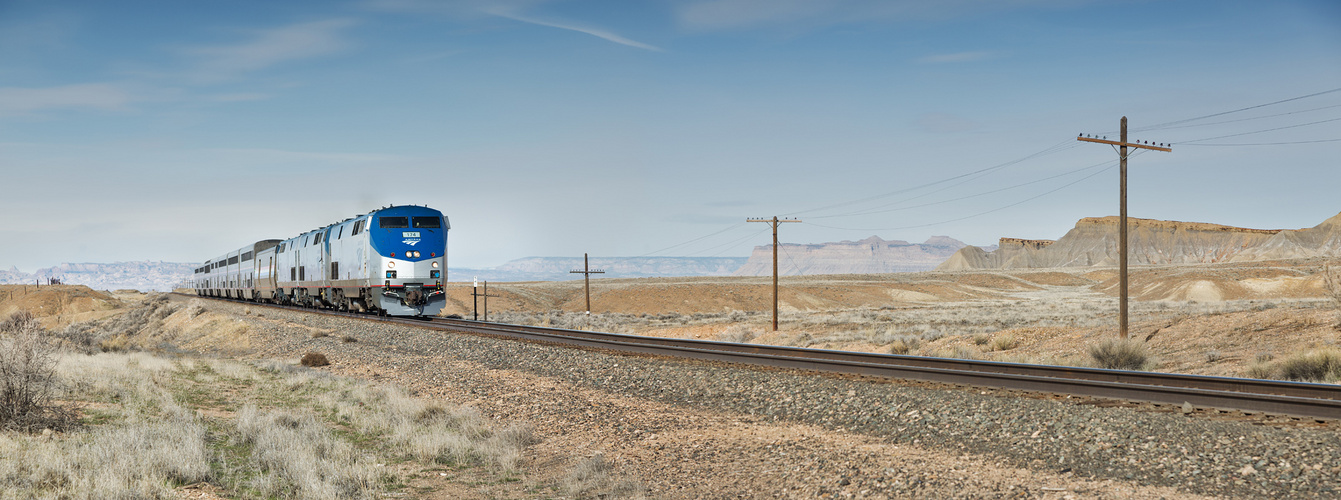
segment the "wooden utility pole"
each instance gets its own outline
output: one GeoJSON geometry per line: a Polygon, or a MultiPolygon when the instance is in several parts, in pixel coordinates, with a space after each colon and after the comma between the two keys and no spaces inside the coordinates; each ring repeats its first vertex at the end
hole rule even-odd
{"type": "Polygon", "coordinates": [[[584,266],[583,270],[573,270],[569,273],[575,273],[584,274],[586,302],[586,314],[590,315],[591,311],[590,296],[590,274],[601,274],[605,272],[602,270],[591,270],[589,267],[588,254],[584,252],[584,266]]]}
{"type": "Polygon", "coordinates": [[[483,297],[483,321],[488,323],[488,299],[491,295],[488,294],[487,284],[489,283],[485,280],[483,288],[483,293],[479,296],[483,297]]]}
{"type": "Polygon", "coordinates": [[[777,233],[779,223],[802,222],[800,219],[779,219],[776,215],[769,219],[747,219],[747,222],[763,222],[768,223],[772,226],[773,240],[772,250],[773,252],[773,304],[772,321],[773,331],[778,331],[778,238],[777,233]]]}
{"type": "Polygon", "coordinates": [[[1078,141],[1106,144],[1117,146],[1120,160],[1120,189],[1119,244],[1120,290],[1119,332],[1122,339],[1128,338],[1129,333],[1128,310],[1129,293],[1128,280],[1128,258],[1127,191],[1127,170],[1128,148],[1134,148],[1168,152],[1172,151],[1168,144],[1158,143],[1151,143],[1147,141],[1127,142],[1127,117],[1123,116],[1120,122],[1120,140],[1116,142],[1083,134],[1078,137],[1078,141]]]}

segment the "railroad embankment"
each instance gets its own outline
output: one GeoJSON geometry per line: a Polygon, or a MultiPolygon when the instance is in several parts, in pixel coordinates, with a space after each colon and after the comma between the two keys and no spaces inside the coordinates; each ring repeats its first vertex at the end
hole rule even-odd
{"type": "Polygon", "coordinates": [[[609,479],[603,492],[644,490],[652,497],[905,496],[1153,497],[1334,495],[1341,491],[1341,436],[1334,425],[1284,420],[1262,421],[1235,415],[1186,414],[1136,405],[1109,405],[1064,398],[1023,398],[994,391],[879,382],[652,358],[625,356],[429,331],[408,327],[211,302],[204,305],[208,313],[240,319],[253,339],[251,357],[288,358],[319,350],[331,360],[330,372],[412,388],[419,396],[472,406],[493,419],[532,424],[539,442],[528,448],[524,482],[558,485],[598,456],[609,479]]]}

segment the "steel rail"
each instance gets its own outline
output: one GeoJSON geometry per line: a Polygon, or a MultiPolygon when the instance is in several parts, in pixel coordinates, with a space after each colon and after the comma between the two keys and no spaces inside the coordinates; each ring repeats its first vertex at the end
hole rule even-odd
{"type": "Polygon", "coordinates": [[[777,367],[1020,390],[1171,404],[1286,415],[1311,418],[1341,419],[1341,385],[1088,368],[870,353],[629,335],[435,318],[433,322],[446,324],[470,332],[614,350],[777,367]]]}
{"type": "Polygon", "coordinates": [[[1341,419],[1341,385],[1046,365],[870,353],[619,334],[443,318],[419,319],[391,318],[282,305],[236,301],[242,303],[443,330],[607,350],[772,367],[995,388],[1200,407],[1321,419],[1341,419]]]}

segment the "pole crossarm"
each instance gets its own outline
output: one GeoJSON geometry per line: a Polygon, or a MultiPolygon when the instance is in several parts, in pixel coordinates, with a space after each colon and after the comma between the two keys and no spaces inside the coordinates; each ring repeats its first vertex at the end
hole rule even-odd
{"type": "Polygon", "coordinates": [[[1172,152],[1171,145],[1160,143],[1136,142],[1131,142],[1115,141],[1085,136],[1076,137],[1078,141],[1113,145],[1116,146],[1122,146],[1166,152],[1172,152]]]}
{"type": "Polygon", "coordinates": [[[778,331],[778,305],[779,301],[778,296],[778,240],[777,231],[780,223],[791,222],[803,222],[798,219],[780,219],[776,216],[768,219],[756,218],[749,218],[746,222],[762,222],[769,223],[772,228],[773,238],[773,243],[772,247],[773,255],[773,331],[778,331]]]}

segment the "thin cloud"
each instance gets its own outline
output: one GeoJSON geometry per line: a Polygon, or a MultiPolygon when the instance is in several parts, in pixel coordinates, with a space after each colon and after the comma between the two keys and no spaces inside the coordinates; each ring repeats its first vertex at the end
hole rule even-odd
{"type": "Polygon", "coordinates": [[[213,148],[202,150],[208,153],[219,155],[234,159],[257,163],[273,163],[314,161],[323,162],[346,163],[380,163],[406,161],[412,158],[406,156],[383,154],[291,151],[275,149],[255,148],[213,148]]]}
{"type": "Polygon", "coordinates": [[[268,68],[286,62],[328,55],[344,49],[348,44],[341,37],[341,31],[356,23],[347,19],[326,20],[295,24],[259,32],[249,41],[240,44],[189,48],[182,50],[186,54],[199,57],[200,61],[192,75],[194,79],[202,81],[215,81],[237,77],[243,74],[268,68]]]}
{"type": "Polygon", "coordinates": [[[676,14],[680,25],[691,30],[710,31],[779,26],[799,27],[814,27],[856,23],[937,19],[946,19],[1025,7],[1069,6],[1090,0],[942,0],[936,1],[914,0],[700,0],[679,5],[676,14]]]}
{"type": "Polygon", "coordinates": [[[271,96],[267,94],[257,93],[234,93],[230,94],[219,94],[208,97],[211,100],[219,102],[239,102],[265,100],[270,98],[271,96]]]}
{"type": "Polygon", "coordinates": [[[97,83],[93,84],[80,84],[41,88],[28,88],[6,87],[0,88],[0,116],[23,114],[50,109],[95,109],[113,111],[126,109],[126,105],[132,100],[129,93],[111,84],[97,83]]]}
{"type": "Polygon", "coordinates": [[[994,53],[986,51],[972,51],[970,52],[963,52],[931,55],[918,59],[918,62],[932,64],[958,63],[980,61],[992,57],[994,53]]]}
{"type": "Polygon", "coordinates": [[[597,37],[608,41],[627,46],[651,51],[664,52],[664,49],[648,44],[629,39],[613,33],[599,29],[554,22],[545,21],[517,15],[503,10],[494,9],[486,12],[500,17],[530,24],[578,32],[597,37]]]}

